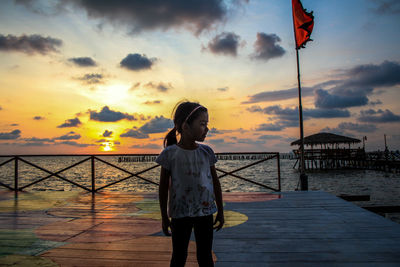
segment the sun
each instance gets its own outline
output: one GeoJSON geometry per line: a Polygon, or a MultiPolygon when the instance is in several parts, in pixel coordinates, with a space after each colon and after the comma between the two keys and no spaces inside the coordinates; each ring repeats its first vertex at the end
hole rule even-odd
{"type": "Polygon", "coordinates": [[[106,152],[112,151],[114,150],[113,146],[114,147],[112,143],[110,142],[104,142],[103,144],[102,142],[101,148],[102,146],[102,150],[106,152]]]}

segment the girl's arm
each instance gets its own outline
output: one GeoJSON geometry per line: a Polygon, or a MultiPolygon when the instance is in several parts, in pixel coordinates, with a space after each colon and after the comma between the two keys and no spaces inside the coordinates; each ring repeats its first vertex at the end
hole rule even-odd
{"type": "Polygon", "coordinates": [[[162,219],[162,228],[165,235],[170,236],[171,234],[168,229],[170,226],[170,220],[168,216],[167,210],[168,196],[169,184],[170,172],[166,169],[162,167],[161,168],[160,180],[159,189],[159,200],[162,219]]]}
{"type": "Polygon", "coordinates": [[[223,203],[221,186],[219,180],[215,167],[216,166],[211,166],[210,168],[213,180],[214,193],[215,195],[216,203],[218,211],[217,214],[214,224],[215,226],[219,221],[219,224],[213,228],[218,231],[222,228],[224,224],[224,220],[223,203]]]}

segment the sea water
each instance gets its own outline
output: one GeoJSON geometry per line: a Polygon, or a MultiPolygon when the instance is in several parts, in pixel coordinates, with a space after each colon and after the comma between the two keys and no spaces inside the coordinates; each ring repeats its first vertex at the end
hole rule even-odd
{"type": "MultiPolygon", "coordinates": [[[[337,195],[345,194],[352,195],[370,195],[371,200],[367,202],[354,202],[358,205],[374,205],[381,206],[400,205],[400,174],[380,171],[351,169],[341,169],[343,170],[307,171],[309,190],[321,190],[337,195]]],[[[19,188],[41,179],[42,181],[26,188],[25,191],[44,190],[70,191],[84,189],[51,175],[51,173],[56,173],[60,176],[90,189],[92,185],[92,166],[89,156],[43,156],[39,157],[22,157],[27,161],[46,170],[41,170],[19,160],[18,164],[19,188]],[[58,172],[85,159],[85,162],[67,170],[58,172]]],[[[102,190],[108,191],[135,192],[154,192],[158,190],[158,186],[134,176],[128,177],[158,164],[150,161],[140,162],[123,162],[119,156],[99,156],[97,157],[127,171],[120,170],[98,160],[94,160],[95,187],[98,188],[123,179],[126,179],[102,190]]],[[[265,185],[271,188],[278,189],[278,168],[277,159],[275,158],[234,173],[236,175],[265,185]]],[[[295,161],[288,159],[280,159],[280,165],[281,191],[293,191],[299,189],[299,171],[293,168],[295,161]]],[[[220,179],[223,192],[271,192],[271,190],[248,182],[236,177],[226,176],[220,179]]],[[[14,187],[15,163],[12,161],[0,167],[0,182],[9,186],[14,187]]],[[[216,169],[229,172],[254,162],[257,160],[219,160],[216,165],[216,169]]],[[[143,178],[158,184],[160,166],[138,175],[143,178]]],[[[0,164],[11,158],[1,157],[0,164]]],[[[218,172],[221,176],[224,172],[218,172]]]]}

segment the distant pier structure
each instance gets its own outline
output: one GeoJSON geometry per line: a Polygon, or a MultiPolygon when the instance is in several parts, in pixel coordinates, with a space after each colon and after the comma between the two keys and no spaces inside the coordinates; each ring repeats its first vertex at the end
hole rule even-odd
{"type": "MultiPolygon", "coordinates": [[[[382,152],[370,152],[366,153],[364,147],[360,147],[354,148],[355,144],[361,143],[361,140],[354,138],[339,135],[330,133],[317,133],[304,138],[304,143],[305,147],[304,151],[305,165],[306,169],[311,170],[323,170],[347,168],[367,169],[400,172],[400,162],[398,152],[392,153],[388,151],[382,152]]],[[[293,150],[295,161],[293,168],[300,168],[300,150],[298,149],[293,150]]],[[[300,140],[297,140],[291,143],[292,146],[298,145],[300,149],[300,140]]]]}
{"type": "MultiPolygon", "coordinates": [[[[352,146],[361,142],[361,140],[354,138],[339,135],[330,133],[323,133],[323,132],[304,137],[304,147],[305,145],[304,153],[305,165],[306,169],[334,169],[350,167],[366,167],[367,162],[366,159],[366,154],[364,148],[353,148],[352,146]]],[[[291,143],[292,146],[299,145],[299,149],[293,150],[296,160],[293,168],[299,168],[300,164],[300,145],[301,140],[297,140],[291,143]]]]}

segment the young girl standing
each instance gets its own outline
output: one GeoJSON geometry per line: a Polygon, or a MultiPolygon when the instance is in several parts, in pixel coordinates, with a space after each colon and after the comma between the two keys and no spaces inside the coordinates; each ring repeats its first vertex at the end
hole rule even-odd
{"type": "Polygon", "coordinates": [[[162,219],[162,228],[165,235],[170,235],[168,228],[171,227],[173,249],[171,261],[171,266],[184,266],[186,261],[189,242],[193,227],[195,235],[197,259],[199,266],[214,266],[212,255],[213,229],[220,230],[224,223],[223,207],[221,187],[216,173],[215,164],[217,160],[213,151],[209,146],[197,143],[205,140],[208,130],[208,112],[206,108],[197,103],[183,102],[176,108],[174,116],[174,127],[166,136],[164,142],[165,148],[155,161],[161,165],[159,196],[162,219]],[[216,221],[213,223],[213,215],[217,211],[216,221]],[[177,134],[181,135],[178,143],[177,134]]]}

